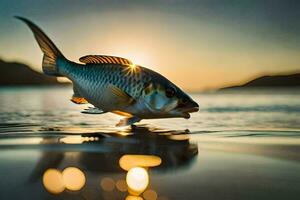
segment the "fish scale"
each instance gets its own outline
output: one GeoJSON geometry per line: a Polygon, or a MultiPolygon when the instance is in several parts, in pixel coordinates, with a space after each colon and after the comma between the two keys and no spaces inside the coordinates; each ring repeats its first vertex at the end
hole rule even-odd
{"type": "Polygon", "coordinates": [[[135,98],[139,97],[142,91],[143,87],[145,81],[150,81],[152,77],[147,77],[147,74],[144,73],[142,68],[138,73],[133,73],[126,75],[126,71],[123,69],[129,66],[123,65],[87,65],[82,68],[82,65],[78,66],[79,64],[75,63],[72,65],[65,65],[65,68],[71,68],[69,69],[64,69],[66,76],[70,78],[71,80],[79,85],[84,85],[81,83],[87,84],[86,88],[100,88],[105,89],[105,85],[111,84],[115,85],[130,95],[135,98]],[[77,70],[73,70],[74,67],[77,70]],[[97,73],[97,76],[93,75],[97,73]]]}

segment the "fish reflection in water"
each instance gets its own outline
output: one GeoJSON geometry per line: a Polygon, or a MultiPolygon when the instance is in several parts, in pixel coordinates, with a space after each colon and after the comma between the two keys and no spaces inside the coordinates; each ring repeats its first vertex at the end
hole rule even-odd
{"type": "Polygon", "coordinates": [[[143,199],[150,200],[159,199],[163,194],[158,194],[159,188],[150,188],[153,174],[165,173],[190,166],[195,159],[198,153],[198,149],[197,144],[190,143],[188,135],[189,131],[178,131],[162,130],[141,126],[135,126],[131,129],[121,130],[114,132],[100,132],[77,135],[63,136],[55,140],[50,137],[44,137],[41,144],[49,144],[53,145],[50,150],[44,150],[41,157],[32,173],[30,177],[30,182],[35,182],[41,180],[45,189],[50,193],[59,195],[63,198],[68,198],[68,195],[75,195],[81,199],[143,199]],[[67,147],[65,149],[55,148],[63,145],[67,147]]]}

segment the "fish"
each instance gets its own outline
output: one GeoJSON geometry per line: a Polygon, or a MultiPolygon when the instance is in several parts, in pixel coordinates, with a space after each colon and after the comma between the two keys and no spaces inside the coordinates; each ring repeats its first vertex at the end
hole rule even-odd
{"type": "Polygon", "coordinates": [[[128,59],[116,56],[104,55],[87,55],[79,58],[80,63],[71,61],[67,59],[50,39],[39,27],[29,20],[23,17],[16,16],[14,17],[24,22],[31,30],[43,54],[42,69],[44,74],[51,76],[62,77],[68,78],[73,84],[73,89],[74,93],[71,99],[72,102],[78,104],[90,104],[94,107],[89,107],[81,112],[85,114],[103,114],[108,112],[123,116],[123,117],[115,126],[125,126],[132,125],[144,119],[175,118],[190,118],[190,113],[199,111],[199,105],[187,94],[181,89],[161,74],[150,69],[136,64],[128,59]]]}

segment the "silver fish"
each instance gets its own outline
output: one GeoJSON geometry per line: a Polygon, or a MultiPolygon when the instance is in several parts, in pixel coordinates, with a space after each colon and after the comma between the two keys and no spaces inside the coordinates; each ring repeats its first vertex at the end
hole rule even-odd
{"type": "Polygon", "coordinates": [[[80,58],[79,60],[82,64],[71,61],[67,59],[41,29],[29,20],[22,17],[15,17],[26,23],[33,33],[36,40],[44,55],[42,64],[43,72],[47,75],[62,77],[66,77],[72,81],[74,93],[71,101],[78,104],[89,103],[95,107],[86,109],[81,113],[92,114],[100,114],[110,112],[120,115],[125,116],[116,126],[131,125],[143,119],[166,118],[190,118],[190,113],[199,111],[199,105],[178,87],[166,78],[158,73],[144,67],[136,65],[129,60],[121,57],[101,55],[88,55],[80,58]]]}

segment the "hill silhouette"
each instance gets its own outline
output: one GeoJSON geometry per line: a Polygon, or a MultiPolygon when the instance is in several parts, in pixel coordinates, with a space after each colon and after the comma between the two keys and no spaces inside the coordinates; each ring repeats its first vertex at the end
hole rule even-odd
{"type": "Polygon", "coordinates": [[[232,86],[221,88],[222,89],[226,89],[245,88],[254,88],[273,87],[300,87],[300,73],[294,73],[296,74],[282,75],[268,75],[259,77],[247,82],[244,84],[240,85],[232,86]]]}
{"type": "Polygon", "coordinates": [[[27,65],[21,63],[15,62],[6,62],[0,59],[0,86],[4,86],[25,85],[55,85],[60,84],[55,77],[52,77],[41,74],[33,70],[27,65]]]}

